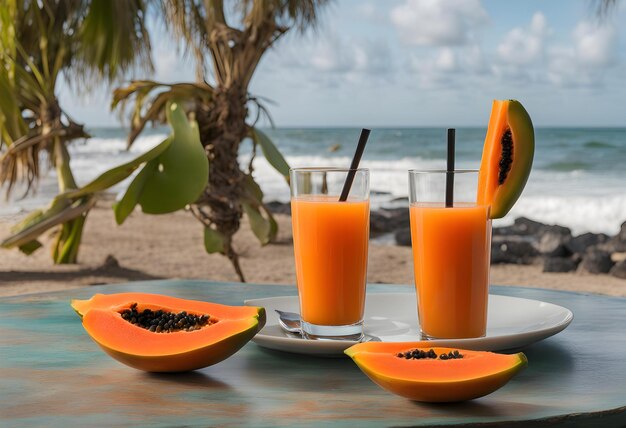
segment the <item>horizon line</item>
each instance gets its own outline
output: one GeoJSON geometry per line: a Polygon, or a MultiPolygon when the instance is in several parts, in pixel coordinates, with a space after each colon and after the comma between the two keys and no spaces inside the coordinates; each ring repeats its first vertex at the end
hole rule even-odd
{"type": "MultiPolygon", "coordinates": [[[[321,125],[295,125],[259,126],[260,129],[360,129],[365,127],[369,129],[428,129],[465,128],[486,129],[487,125],[462,125],[452,126],[448,125],[356,125],[333,125],[329,126],[321,125]]],[[[555,128],[566,129],[626,129],[626,125],[535,125],[534,129],[551,129],[555,128]]],[[[117,125],[92,125],[84,124],[85,128],[114,129],[131,129],[126,125],[121,124],[117,125]]],[[[161,124],[153,127],[146,127],[146,129],[151,129],[163,127],[167,127],[167,124],[161,124]]]]}

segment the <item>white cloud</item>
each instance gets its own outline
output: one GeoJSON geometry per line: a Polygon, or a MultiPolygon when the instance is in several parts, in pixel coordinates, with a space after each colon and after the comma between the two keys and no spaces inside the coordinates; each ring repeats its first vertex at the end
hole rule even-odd
{"type": "Polygon", "coordinates": [[[582,73],[577,66],[573,47],[554,47],[549,50],[549,62],[547,68],[547,76],[550,82],[561,87],[584,86],[589,86],[590,80],[586,73],[582,73]]]}
{"type": "Polygon", "coordinates": [[[416,79],[420,87],[426,89],[436,89],[457,87],[464,84],[473,79],[478,73],[468,65],[470,60],[467,50],[456,48],[456,49],[445,47],[437,50],[434,54],[429,56],[419,55],[415,53],[411,54],[408,61],[408,68],[414,80],[416,79]]]}
{"type": "Polygon", "coordinates": [[[444,48],[440,50],[440,51],[435,60],[434,64],[436,69],[440,71],[447,72],[452,72],[457,71],[458,67],[457,60],[456,56],[453,50],[449,48],[444,48]]]}
{"type": "Polygon", "coordinates": [[[363,2],[358,5],[357,10],[358,14],[366,18],[371,19],[375,18],[376,16],[376,8],[374,4],[370,2],[363,2]]]}
{"type": "Polygon", "coordinates": [[[465,66],[467,70],[473,72],[477,74],[484,74],[490,71],[482,49],[477,43],[465,49],[465,66]]]}
{"type": "Polygon", "coordinates": [[[498,61],[492,68],[495,75],[502,79],[511,81],[517,84],[542,83],[548,82],[563,87],[596,87],[601,85],[605,77],[606,69],[617,63],[617,31],[614,24],[608,21],[604,22],[584,20],[578,23],[572,32],[568,43],[559,45],[549,43],[549,36],[552,32],[544,15],[536,11],[528,27],[517,27],[507,33],[497,49],[498,61]]]}
{"type": "Polygon", "coordinates": [[[607,23],[603,25],[587,21],[583,21],[578,24],[573,32],[573,36],[577,61],[581,66],[598,67],[605,67],[613,64],[615,60],[617,41],[617,33],[614,25],[607,23]]]}
{"type": "Polygon", "coordinates": [[[390,14],[391,21],[396,28],[402,41],[407,44],[425,46],[449,46],[466,44],[473,39],[475,30],[488,21],[488,15],[479,0],[406,0],[405,2],[393,8],[390,14]]]}
{"type": "Polygon", "coordinates": [[[586,21],[581,21],[576,26],[571,35],[571,43],[564,46],[552,46],[549,51],[547,69],[547,75],[550,82],[563,87],[596,87],[602,85],[607,75],[606,70],[618,63],[617,54],[617,32],[614,26],[608,22],[601,23],[586,21]]]}
{"type": "Polygon", "coordinates": [[[477,43],[469,46],[454,47],[444,47],[433,50],[428,53],[422,52],[412,52],[407,59],[409,73],[413,81],[417,81],[422,88],[428,89],[466,86],[481,85],[494,74],[489,65],[481,48],[477,43]]]}
{"type": "Polygon", "coordinates": [[[544,15],[540,12],[535,12],[528,27],[524,28],[519,27],[512,29],[498,46],[497,51],[499,57],[503,63],[518,66],[524,66],[535,63],[542,60],[545,50],[544,44],[549,31],[547,21],[544,15]]]}
{"type": "Polygon", "coordinates": [[[354,58],[353,54],[340,38],[335,33],[326,38],[320,43],[316,45],[310,59],[310,63],[314,69],[324,72],[344,72],[353,69],[354,58]]]}
{"type": "Polygon", "coordinates": [[[392,62],[390,50],[386,42],[382,40],[372,40],[358,39],[344,40],[336,34],[330,34],[321,39],[314,47],[310,56],[310,65],[316,70],[321,72],[343,74],[355,73],[376,74],[382,74],[390,71],[392,62]]]}

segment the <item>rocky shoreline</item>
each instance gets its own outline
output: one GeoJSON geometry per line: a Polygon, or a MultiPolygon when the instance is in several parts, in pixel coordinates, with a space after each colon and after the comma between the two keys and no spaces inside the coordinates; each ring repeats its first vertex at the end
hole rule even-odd
{"type": "MultiPolygon", "coordinates": [[[[626,220],[621,226],[620,232],[615,237],[600,233],[585,233],[575,237],[568,227],[544,224],[521,216],[510,226],[493,228],[491,264],[514,264],[519,265],[542,264],[544,273],[559,272],[572,272],[576,271],[594,274],[607,274],[626,280],[626,220]]],[[[405,208],[384,208],[370,212],[370,235],[375,238],[385,235],[393,235],[396,244],[402,246],[411,246],[409,211],[405,208]]],[[[290,204],[273,201],[267,204],[270,212],[291,215],[290,204]]]]}

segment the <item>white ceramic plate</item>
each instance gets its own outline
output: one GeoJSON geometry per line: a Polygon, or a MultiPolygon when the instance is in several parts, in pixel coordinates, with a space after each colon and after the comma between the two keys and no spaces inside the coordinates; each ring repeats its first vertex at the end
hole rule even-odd
{"type": "MultiPolygon", "coordinates": [[[[571,323],[573,316],[571,311],[563,307],[549,303],[527,299],[497,295],[489,295],[487,335],[485,337],[472,339],[436,340],[429,341],[432,345],[458,347],[463,349],[493,351],[518,349],[551,336],[563,330],[571,323]]],[[[415,293],[377,293],[367,295],[364,319],[365,333],[386,342],[420,341],[415,293]]],[[[306,340],[283,331],[279,325],[275,309],[299,313],[298,297],[294,296],[246,300],[245,305],[265,307],[267,314],[267,324],[252,340],[260,346],[276,350],[296,353],[316,355],[333,355],[342,354],[344,350],[357,342],[351,341],[332,341],[306,340]]]]}

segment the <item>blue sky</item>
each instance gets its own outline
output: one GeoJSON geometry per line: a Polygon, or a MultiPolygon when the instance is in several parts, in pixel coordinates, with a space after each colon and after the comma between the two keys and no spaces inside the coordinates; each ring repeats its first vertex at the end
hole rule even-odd
{"type": "MultiPolygon", "coordinates": [[[[622,1],[609,19],[601,23],[595,18],[589,0],[514,1],[490,0],[410,0],[380,1],[336,0],[324,12],[318,29],[302,35],[292,33],[279,42],[263,59],[252,82],[251,93],[272,99],[277,104],[269,106],[277,126],[486,126],[493,98],[518,98],[526,107],[537,126],[626,126],[626,31],[617,24],[626,20],[626,1],[622,1]]],[[[60,91],[62,103],[74,118],[91,126],[117,126],[119,115],[109,112],[110,88],[100,87],[92,93],[76,94],[63,84],[60,91]]],[[[153,41],[156,72],[152,79],[168,82],[194,80],[194,62],[184,57],[159,30],[153,41]]]]}

